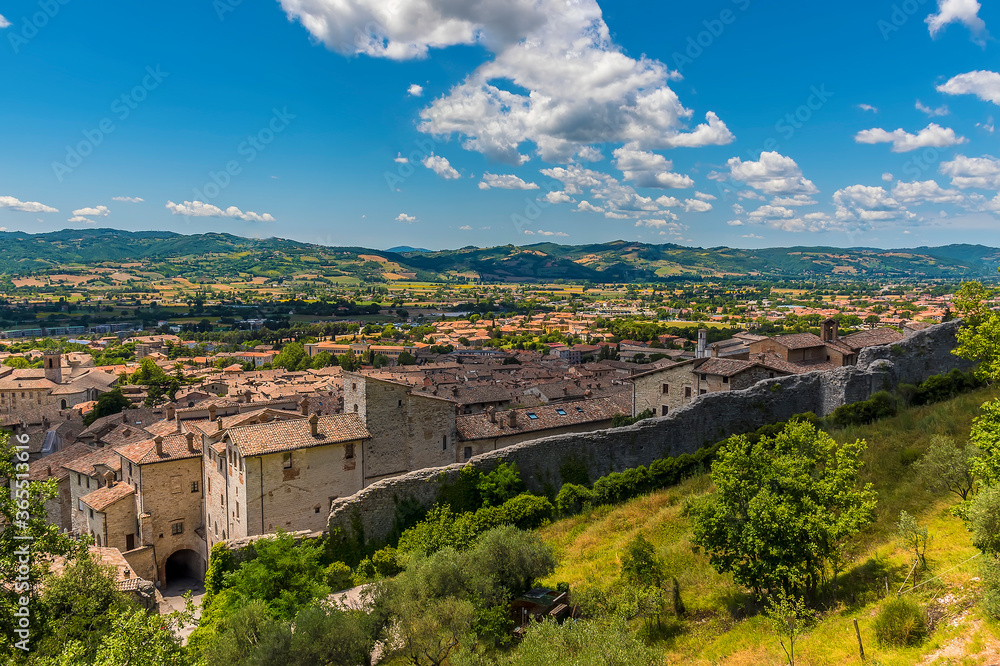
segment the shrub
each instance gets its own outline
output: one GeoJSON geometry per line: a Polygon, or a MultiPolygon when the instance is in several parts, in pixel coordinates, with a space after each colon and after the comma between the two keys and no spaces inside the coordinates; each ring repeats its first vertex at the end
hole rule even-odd
{"type": "Polygon", "coordinates": [[[832,424],[838,428],[859,425],[866,425],[881,419],[895,416],[898,410],[897,400],[889,393],[884,390],[876,393],[868,400],[841,406],[834,411],[829,418],[832,424]]]}
{"type": "Polygon", "coordinates": [[[912,598],[903,596],[889,601],[880,611],[873,624],[874,632],[879,643],[884,646],[897,647],[911,646],[919,643],[927,636],[927,628],[925,612],[912,598]]]}
{"type": "Polygon", "coordinates": [[[522,494],[505,502],[500,508],[500,515],[504,524],[512,525],[525,530],[538,528],[550,519],[555,511],[552,504],[547,498],[526,494],[522,494]]]}
{"type": "Polygon", "coordinates": [[[499,506],[523,492],[527,489],[520,476],[518,468],[515,464],[501,463],[488,473],[481,476],[476,486],[484,506],[499,506]]]}
{"type": "Polygon", "coordinates": [[[578,513],[586,506],[592,503],[593,499],[593,492],[584,486],[567,482],[560,490],[556,498],[556,507],[561,515],[568,515],[578,513]]]}
{"type": "Polygon", "coordinates": [[[324,571],[327,585],[334,591],[338,591],[347,589],[353,586],[352,570],[349,566],[341,562],[334,562],[327,566],[324,571]]]}
{"type": "Polygon", "coordinates": [[[398,553],[396,549],[391,546],[387,546],[374,553],[371,557],[371,561],[378,574],[383,577],[391,577],[401,572],[402,568],[398,563],[398,553]]]}

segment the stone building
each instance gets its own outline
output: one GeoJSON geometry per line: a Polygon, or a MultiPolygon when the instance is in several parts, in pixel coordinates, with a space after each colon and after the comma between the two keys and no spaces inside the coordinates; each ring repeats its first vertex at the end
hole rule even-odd
{"type": "Polygon", "coordinates": [[[219,443],[212,447],[215,453],[211,476],[206,476],[207,491],[212,494],[211,507],[206,514],[209,546],[219,540],[248,537],[277,531],[320,530],[324,528],[331,503],[336,497],[349,496],[363,487],[365,445],[370,436],[360,417],[354,414],[319,416],[313,414],[307,418],[269,422],[228,428],[219,443]]]}
{"type": "Polygon", "coordinates": [[[137,522],[136,545],[152,548],[156,569],[156,579],[163,583],[177,576],[203,576],[207,565],[207,549],[203,527],[202,462],[201,439],[192,431],[154,438],[118,448],[122,461],[121,481],[135,490],[135,507],[137,522]]]}
{"type": "Polygon", "coordinates": [[[354,373],[344,373],[344,412],[360,416],[371,437],[365,448],[364,484],[413,470],[450,464],[456,460],[456,413],[459,405],[452,399],[419,392],[408,384],[370,377],[354,373]]]}
{"type": "Polygon", "coordinates": [[[630,414],[630,395],[622,394],[616,396],[552,404],[544,404],[533,407],[498,411],[492,408],[485,413],[457,416],[456,423],[458,445],[454,462],[462,462],[487,451],[492,451],[526,441],[552,435],[592,431],[611,427],[614,416],[630,414]]]}
{"type": "Polygon", "coordinates": [[[95,400],[101,394],[110,390],[116,383],[119,377],[91,367],[83,367],[81,363],[66,365],[62,354],[55,352],[46,352],[43,356],[43,368],[16,369],[0,365],[0,424],[14,424],[37,425],[62,419],[67,411],[79,404],[95,400]]]}

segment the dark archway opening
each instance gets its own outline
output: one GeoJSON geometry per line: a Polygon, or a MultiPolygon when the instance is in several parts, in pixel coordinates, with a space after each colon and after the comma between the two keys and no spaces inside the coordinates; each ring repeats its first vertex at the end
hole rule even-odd
{"type": "Polygon", "coordinates": [[[175,552],[167,559],[164,570],[167,585],[174,586],[181,584],[198,584],[202,582],[204,573],[201,558],[195,551],[188,549],[175,552]]]}

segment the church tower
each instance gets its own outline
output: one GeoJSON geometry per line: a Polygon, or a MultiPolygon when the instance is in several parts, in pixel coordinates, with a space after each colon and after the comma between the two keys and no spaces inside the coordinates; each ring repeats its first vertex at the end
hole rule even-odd
{"type": "Polygon", "coordinates": [[[43,363],[45,378],[57,384],[62,383],[62,354],[57,351],[50,351],[46,350],[43,355],[43,363]]]}

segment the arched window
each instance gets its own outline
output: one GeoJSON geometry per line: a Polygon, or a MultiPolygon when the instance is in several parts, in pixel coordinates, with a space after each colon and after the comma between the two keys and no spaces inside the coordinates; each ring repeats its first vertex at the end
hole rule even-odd
{"type": "Polygon", "coordinates": [[[67,407],[67,402],[64,398],[60,401],[61,409],[65,410],[67,407]]]}

